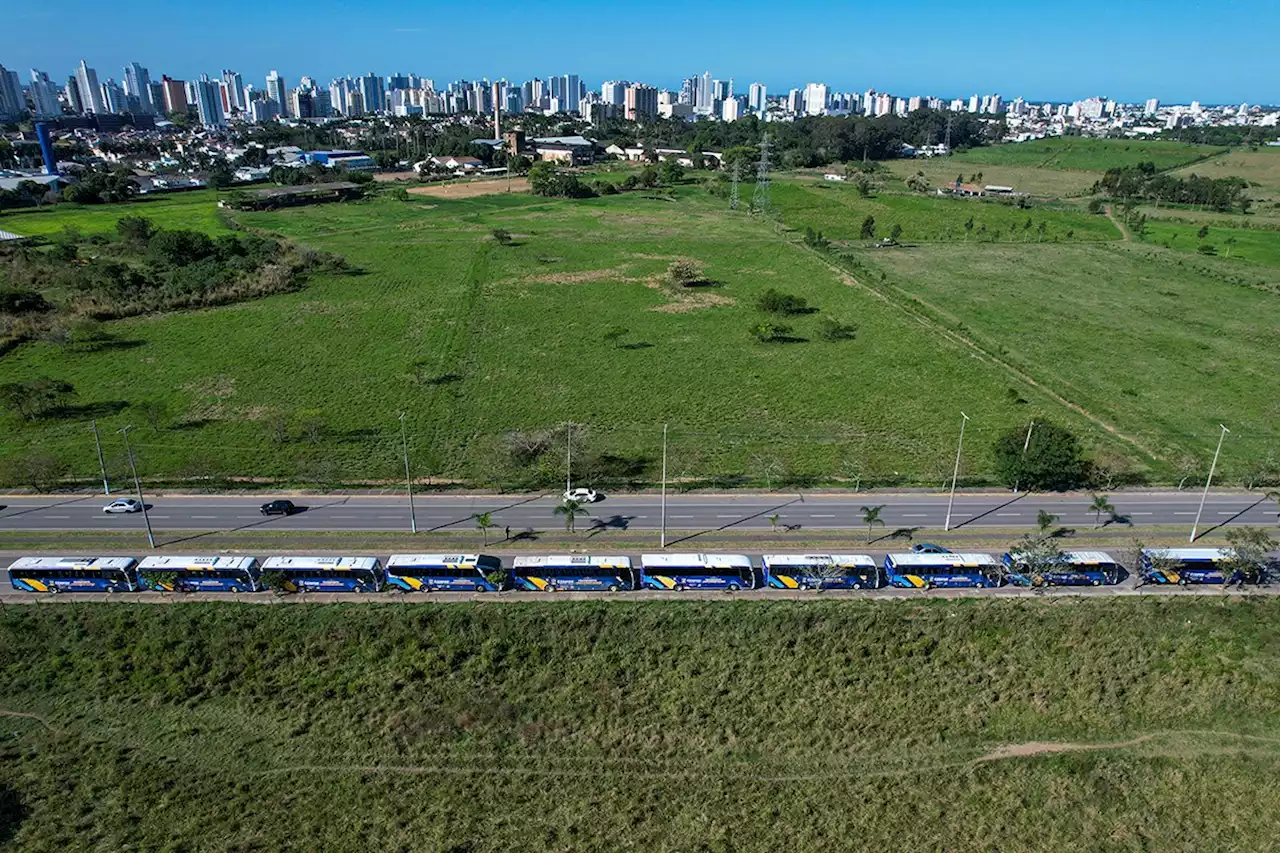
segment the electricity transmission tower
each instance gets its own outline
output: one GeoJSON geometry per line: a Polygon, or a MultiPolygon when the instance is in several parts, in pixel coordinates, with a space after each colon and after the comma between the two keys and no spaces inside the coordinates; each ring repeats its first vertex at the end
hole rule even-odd
{"type": "Polygon", "coordinates": [[[752,213],[765,213],[769,205],[769,137],[766,132],[762,139],[760,147],[760,155],[751,207],[752,213]]]}
{"type": "Polygon", "coordinates": [[[951,136],[953,117],[949,114],[947,118],[945,145],[948,152],[951,150],[951,136]]]}
{"type": "Polygon", "coordinates": [[[730,209],[735,211],[739,209],[740,199],[739,194],[740,172],[740,161],[735,161],[732,173],[730,199],[730,209]]]}

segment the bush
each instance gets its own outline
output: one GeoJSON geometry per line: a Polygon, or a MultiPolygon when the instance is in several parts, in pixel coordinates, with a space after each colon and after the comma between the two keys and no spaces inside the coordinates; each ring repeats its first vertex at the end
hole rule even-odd
{"type": "Polygon", "coordinates": [[[751,327],[751,333],[760,343],[768,343],[777,342],[790,336],[792,330],[790,326],[769,322],[762,322],[751,327]]]}
{"type": "Polygon", "coordinates": [[[757,298],[757,307],[761,312],[792,315],[807,312],[807,301],[802,297],[783,293],[771,287],[757,298]]]}
{"type": "Polygon", "coordinates": [[[824,340],[830,342],[837,342],[856,338],[858,328],[855,324],[843,322],[830,316],[823,316],[819,322],[819,336],[824,340]]]}
{"type": "Polygon", "coordinates": [[[44,296],[36,291],[23,288],[0,287],[0,312],[15,315],[37,313],[43,313],[53,310],[54,306],[46,300],[44,296]]]}
{"type": "Polygon", "coordinates": [[[1090,467],[1082,457],[1078,438],[1068,430],[1050,422],[1037,422],[1024,452],[1027,431],[1021,426],[1006,432],[996,440],[993,449],[998,477],[1005,486],[1044,491],[1065,491],[1082,487],[1088,483],[1090,467]]]}
{"type": "Polygon", "coordinates": [[[670,264],[667,272],[668,278],[673,285],[683,287],[693,286],[704,282],[704,274],[700,264],[694,261],[686,260],[677,260],[670,264]]]}

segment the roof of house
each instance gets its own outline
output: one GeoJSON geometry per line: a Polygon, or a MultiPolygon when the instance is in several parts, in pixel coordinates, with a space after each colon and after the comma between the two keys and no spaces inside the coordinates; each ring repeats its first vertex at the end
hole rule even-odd
{"type": "Polygon", "coordinates": [[[548,144],[553,144],[564,145],[574,147],[594,147],[594,143],[590,140],[580,135],[574,135],[572,136],[542,137],[529,140],[533,143],[541,145],[548,144]]]}

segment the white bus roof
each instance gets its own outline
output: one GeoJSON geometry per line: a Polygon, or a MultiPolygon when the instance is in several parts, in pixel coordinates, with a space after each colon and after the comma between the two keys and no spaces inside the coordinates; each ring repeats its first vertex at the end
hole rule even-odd
{"type": "Polygon", "coordinates": [[[514,558],[513,568],[569,567],[578,566],[591,566],[607,568],[631,568],[631,561],[629,557],[623,556],[554,555],[549,556],[521,556],[514,558]]]}
{"type": "Polygon", "coordinates": [[[142,559],[138,565],[138,570],[187,570],[191,569],[208,570],[248,570],[256,564],[256,557],[215,556],[152,556],[142,559]]]}
{"type": "Polygon", "coordinates": [[[825,555],[807,554],[805,555],[763,555],[762,560],[771,567],[794,566],[825,565],[833,564],[842,567],[876,568],[877,564],[869,555],[825,555]]]}
{"type": "Polygon", "coordinates": [[[1229,560],[1231,556],[1230,552],[1224,549],[1204,548],[1157,548],[1143,550],[1143,556],[1158,556],[1185,562],[1199,562],[1203,561],[1216,562],[1229,560]]]}
{"type": "Polygon", "coordinates": [[[984,553],[952,553],[938,554],[916,553],[887,554],[887,558],[894,566],[905,567],[940,567],[957,568],[995,566],[997,562],[992,555],[984,553]]]}
{"type": "Polygon", "coordinates": [[[1092,565],[1115,564],[1115,561],[1108,553],[1099,551],[1066,551],[1062,553],[1066,561],[1073,565],[1092,565]]]}
{"type": "Polygon", "coordinates": [[[450,566],[473,567],[481,558],[480,554],[396,554],[389,557],[387,564],[387,568],[410,566],[450,566]]]}
{"type": "Polygon", "coordinates": [[[44,557],[20,557],[11,564],[8,569],[109,569],[126,570],[135,564],[134,558],[130,557],[57,556],[48,556],[44,557]]]}
{"type": "Polygon", "coordinates": [[[749,557],[741,555],[703,554],[643,554],[641,558],[643,566],[647,568],[671,568],[695,566],[710,568],[750,568],[751,564],[749,557]]]}
{"type": "Polygon", "coordinates": [[[286,557],[270,557],[261,565],[264,571],[295,569],[300,569],[344,571],[365,569],[372,570],[379,564],[376,557],[288,556],[286,557]]]}

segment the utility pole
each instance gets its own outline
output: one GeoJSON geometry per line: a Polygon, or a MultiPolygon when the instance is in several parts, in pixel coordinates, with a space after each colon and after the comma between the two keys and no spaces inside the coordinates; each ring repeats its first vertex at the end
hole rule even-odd
{"type": "Polygon", "coordinates": [[[133,427],[129,425],[117,431],[123,435],[127,454],[139,502],[141,506],[149,544],[153,550],[156,546],[153,531],[149,521],[149,516],[139,479],[134,458],[128,439],[128,431],[133,427]]]}
{"type": "Polygon", "coordinates": [[[405,412],[399,414],[402,436],[402,452],[405,470],[406,482],[411,524],[411,533],[417,534],[416,516],[413,499],[412,484],[408,457],[407,452],[407,434],[405,422],[405,412]]]}
{"type": "Polygon", "coordinates": [[[105,469],[104,457],[102,450],[99,432],[95,417],[92,421],[92,430],[94,437],[97,456],[99,463],[105,496],[110,496],[110,490],[108,478],[105,469]]]}
{"type": "Polygon", "coordinates": [[[572,423],[571,421],[566,424],[566,499],[572,490],[571,483],[571,439],[572,423]]]}
{"type": "Polygon", "coordinates": [[[965,429],[969,416],[962,411],[962,423],[958,447],[955,462],[946,518],[944,524],[944,531],[949,531],[954,498],[958,476],[958,472],[963,444],[963,440],[965,429]]]}
{"type": "MultiPolygon", "coordinates": [[[[1028,450],[1030,438],[1035,424],[1034,419],[1030,422],[1024,444],[1021,457],[1024,463],[1025,461],[1025,456],[1028,450]]],[[[1019,490],[1020,480],[1015,480],[1015,485],[1014,490],[1015,495],[1019,490]]]]}
{"type": "Polygon", "coordinates": [[[666,492],[667,470],[667,445],[668,425],[664,423],[663,434],[662,464],[661,499],[661,518],[660,547],[665,549],[666,527],[666,492]]]}
{"type": "Polygon", "coordinates": [[[1217,445],[1209,474],[1202,495],[1189,541],[1191,543],[1196,542],[1198,526],[1200,522],[1203,509],[1207,498],[1207,494],[1215,472],[1217,463],[1225,435],[1229,432],[1229,429],[1220,424],[1221,431],[1219,441],[1217,445]]]}

